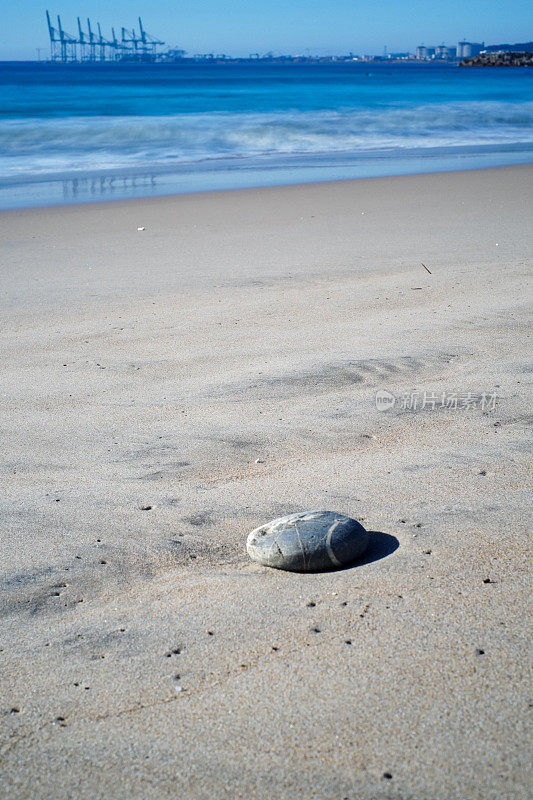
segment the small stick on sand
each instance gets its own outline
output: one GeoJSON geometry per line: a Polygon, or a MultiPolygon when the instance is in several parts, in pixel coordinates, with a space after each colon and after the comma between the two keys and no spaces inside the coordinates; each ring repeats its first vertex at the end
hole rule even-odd
{"type": "Polygon", "coordinates": [[[429,274],[432,274],[430,270],[421,262],[421,264],[424,268],[429,274]]]}

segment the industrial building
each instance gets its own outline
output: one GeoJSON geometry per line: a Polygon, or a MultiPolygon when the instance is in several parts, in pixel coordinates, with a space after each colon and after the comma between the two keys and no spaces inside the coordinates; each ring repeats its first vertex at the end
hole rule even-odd
{"type": "Polygon", "coordinates": [[[485,47],[484,43],[475,43],[464,41],[460,41],[456,47],[441,45],[433,47],[428,47],[421,45],[416,48],[416,58],[419,60],[446,60],[450,61],[459,60],[479,54],[485,47]]]}
{"type": "Polygon", "coordinates": [[[46,10],[46,17],[50,41],[50,60],[56,62],[131,62],[152,63],[159,58],[158,48],[165,43],[145,32],[140,16],[138,20],[139,24],[139,34],[133,29],[120,27],[120,37],[116,36],[114,27],[111,38],[104,37],[102,33],[100,23],[96,23],[96,30],[91,25],[91,21],[87,19],[87,29],[83,29],[79,16],[77,20],[77,35],[69,34],[63,29],[60,16],[57,16],[57,27],[52,25],[50,14],[46,10]]]}
{"type": "Polygon", "coordinates": [[[435,47],[435,58],[438,59],[451,60],[455,60],[457,56],[457,48],[443,45],[435,47]]]}
{"type": "Polygon", "coordinates": [[[460,59],[469,58],[478,55],[485,47],[485,43],[475,43],[464,41],[458,42],[457,51],[457,59],[462,60],[460,59]]]}
{"type": "Polygon", "coordinates": [[[416,48],[416,58],[419,60],[426,60],[434,57],[435,53],[435,48],[425,46],[421,45],[416,48]]]}

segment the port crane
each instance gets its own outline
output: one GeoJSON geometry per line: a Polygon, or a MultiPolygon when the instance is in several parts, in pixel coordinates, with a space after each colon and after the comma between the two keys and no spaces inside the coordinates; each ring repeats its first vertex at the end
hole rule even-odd
{"type": "Polygon", "coordinates": [[[107,38],[103,35],[100,23],[96,23],[95,31],[88,17],[86,32],[82,27],[80,17],[77,18],[77,36],[67,33],[62,26],[60,15],[57,16],[57,26],[52,25],[50,14],[47,9],[46,18],[50,42],[50,60],[58,62],[113,61],[155,62],[161,54],[157,49],[164,45],[163,41],[147,33],[140,17],[138,18],[139,28],[139,34],[133,29],[121,27],[121,39],[117,38],[114,27],[112,30],[112,39],[107,38]]]}

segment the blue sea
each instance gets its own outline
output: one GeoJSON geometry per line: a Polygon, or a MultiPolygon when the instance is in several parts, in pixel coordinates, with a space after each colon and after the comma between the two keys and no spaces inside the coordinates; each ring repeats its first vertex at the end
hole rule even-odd
{"type": "Polygon", "coordinates": [[[0,63],[0,208],[102,200],[208,190],[475,168],[532,161],[533,149],[533,70],[525,68],[461,68],[452,64],[332,63],[328,64],[194,63],[145,65],[13,63],[0,63]]]}

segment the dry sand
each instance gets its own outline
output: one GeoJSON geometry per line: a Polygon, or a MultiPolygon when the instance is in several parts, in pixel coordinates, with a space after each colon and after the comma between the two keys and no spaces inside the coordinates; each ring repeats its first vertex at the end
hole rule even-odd
{"type": "Polygon", "coordinates": [[[460,800],[527,797],[529,686],[527,584],[528,261],[533,167],[392,178],[1,213],[2,392],[1,595],[1,796],[8,798],[283,798],[460,800]],[[311,575],[285,573],[251,564],[244,549],[247,531],[281,513],[321,507],[351,514],[376,533],[368,559],[351,569],[311,575]],[[402,396],[459,393],[459,409],[402,409],[402,396]],[[499,395],[495,407],[463,407],[467,393],[499,395]],[[392,410],[377,411],[374,398],[380,388],[399,397],[392,410]]]}

